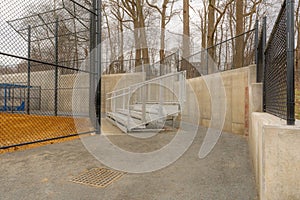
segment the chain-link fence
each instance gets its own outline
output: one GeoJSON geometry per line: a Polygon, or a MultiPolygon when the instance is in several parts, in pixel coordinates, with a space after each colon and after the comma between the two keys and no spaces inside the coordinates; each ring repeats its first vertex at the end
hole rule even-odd
{"type": "Polygon", "coordinates": [[[110,74],[138,72],[145,72],[147,80],[170,73],[182,71],[186,71],[188,79],[201,76],[243,67],[255,63],[255,29],[253,29],[242,34],[219,43],[213,46],[199,52],[187,58],[180,57],[180,52],[178,51],[167,56],[163,60],[147,65],[143,64],[143,58],[141,61],[136,59],[118,60],[107,63],[103,63],[106,74],[110,74]],[[241,51],[236,49],[236,42],[242,42],[243,48],[241,51]],[[142,63],[137,66],[136,63],[142,63]],[[241,58],[239,60],[235,57],[241,58]]]}
{"type": "Polygon", "coordinates": [[[268,42],[265,52],[264,86],[264,111],[287,120],[288,125],[293,125],[295,122],[295,93],[294,70],[294,45],[295,41],[294,30],[294,3],[290,0],[286,0],[283,4],[280,12],[268,42]]]}
{"type": "Polygon", "coordinates": [[[27,1],[21,2],[13,0],[0,3],[1,11],[0,25],[1,33],[0,40],[2,44],[0,48],[0,116],[1,126],[0,145],[1,149],[15,146],[77,135],[91,132],[95,132],[94,121],[89,120],[95,111],[90,102],[96,101],[94,95],[99,72],[95,56],[90,56],[91,50],[96,47],[97,39],[97,33],[95,28],[97,21],[97,1],[50,0],[46,1],[27,1]],[[80,85],[76,83],[81,80],[80,85]]]}
{"type": "Polygon", "coordinates": [[[103,61],[102,64],[104,69],[104,74],[110,74],[129,73],[142,72],[146,73],[146,79],[148,80],[161,76],[179,71],[179,54],[180,53],[176,52],[167,56],[162,60],[152,63],[148,64],[144,64],[144,62],[145,58],[141,59],[120,59],[105,63],[103,61]]]}
{"type": "Polygon", "coordinates": [[[243,67],[248,66],[255,63],[255,28],[242,34],[232,38],[228,39],[217,44],[213,46],[199,52],[187,58],[183,58],[180,63],[180,70],[187,70],[187,78],[193,78],[197,77],[201,75],[206,75],[229,70],[235,69],[243,67]],[[237,49],[237,43],[241,43],[242,47],[241,49],[237,49]]]}

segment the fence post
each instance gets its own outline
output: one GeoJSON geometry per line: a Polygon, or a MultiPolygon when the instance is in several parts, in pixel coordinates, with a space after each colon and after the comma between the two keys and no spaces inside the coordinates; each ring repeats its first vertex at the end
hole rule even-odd
{"type": "Polygon", "coordinates": [[[181,71],[180,66],[180,52],[178,49],[176,52],[176,62],[177,66],[176,64],[177,72],[181,71]]]}
{"type": "Polygon", "coordinates": [[[58,58],[59,60],[58,55],[59,57],[58,52],[58,33],[59,25],[58,18],[56,18],[55,29],[55,79],[54,96],[54,115],[57,116],[58,114],[58,58]]]}
{"type": "Polygon", "coordinates": [[[135,90],[133,88],[129,87],[128,92],[128,102],[127,100],[128,106],[127,121],[127,131],[130,130],[130,125],[131,115],[130,100],[131,95],[133,90],[135,90]]]}
{"type": "Polygon", "coordinates": [[[89,106],[89,116],[93,126],[94,126],[94,131],[97,132],[96,129],[97,129],[97,125],[99,122],[96,113],[97,106],[96,103],[96,96],[97,98],[96,89],[97,91],[96,84],[99,82],[95,80],[97,75],[96,72],[96,50],[97,36],[96,38],[97,26],[96,17],[95,13],[97,12],[96,7],[97,2],[96,0],[92,0],[91,10],[90,17],[90,45],[89,49],[90,53],[89,64],[89,102],[88,100],[89,106]]]}
{"type": "Polygon", "coordinates": [[[28,64],[27,69],[27,113],[29,116],[30,112],[30,93],[31,77],[31,60],[30,62],[31,54],[31,27],[29,24],[28,29],[28,59],[27,66],[28,64]]]}
{"type": "Polygon", "coordinates": [[[206,49],[206,64],[207,74],[205,75],[209,75],[209,63],[208,65],[209,60],[208,49],[206,49]]]}
{"type": "MultiPolygon", "coordinates": [[[[258,68],[258,63],[259,55],[258,56],[259,50],[258,51],[259,45],[259,20],[256,20],[255,29],[255,63],[258,68]]],[[[257,81],[258,79],[258,73],[257,74],[257,81]]],[[[257,68],[257,73],[258,71],[258,70],[257,68]]]]}
{"type": "Polygon", "coordinates": [[[99,134],[101,134],[101,124],[102,106],[102,100],[101,91],[102,79],[101,81],[102,75],[101,77],[102,73],[101,59],[102,61],[101,52],[101,28],[102,23],[101,12],[101,6],[102,2],[101,0],[97,0],[97,59],[98,63],[97,70],[97,79],[96,81],[98,82],[97,95],[97,103],[96,108],[99,113],[98,117],[97,115],[98,120],[97,118],[98,123],[96,123],[96,132],[99,134]]]}
{"type": "Polygon", "coordinates": [[[294,28],[294,0],[287,0],[286,4],[287,8],[286,7],[287,17],[287,124],[290,125],[295,125],[295,91],[294,70],[294,49],[295,45],[294,28]]]}
{"type": "Polygon", "coordinates": [[[266,86],[265,82],[266,78],[265,69],[266,65],[265,54],[266,46],[267,38],[266,40],[267,34],[267,19],[266,15],[263,19],[262,36],[262,54],[261,52],[262,59],[261,57],[262,61],[263,81],[263,111],[266,112],[266,86]]]}

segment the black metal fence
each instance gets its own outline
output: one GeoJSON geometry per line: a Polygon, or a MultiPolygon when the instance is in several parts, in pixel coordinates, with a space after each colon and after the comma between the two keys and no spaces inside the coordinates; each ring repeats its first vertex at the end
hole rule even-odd
{"type": "Polygon", "coordinates": [[[294,28],[294,1],[290,0],[285,0],[283,4],[266,47],[264,49],[266,30],[265,26],[266,22],[264,18],[264,25],[262,30],[261,39],[258,47],[257,56],[257,73],[258,81],[263,81],[263,90],[264,95],[263,100],[264,111],[286,120],[288,125],[295,125],[295,92],[294,69],[294,47],[295,43],[294,28]]]}
{"type": "Polygon", "coordinates": [[[261,28],[261,30],[259,33],[259,21],[257,21],[257,31],[256,35],[257,39],[256,45],[257,43],[256,55],[257,73],[257,81],[258,83],[262,83],[264,78],[265,60],[265,55],[266,41],[267,33],[266,35],[267,30],[266,21],[267,23],[267,18],[265,17],[264,16],[263,21],[261,28]]]}
{"type": "Polygon", "coordinates": [[[166,57],[162,60],[155,63],[154,63],[152,72],[153,76],[160,76],[165,75],[171,73],[178,72],[180,68],[180,56],[179,51],[176,52],[171,54],[166,57]]]}
{"type": "Polygon", "coordinates": [[[0,3],[2,8],[5,21],[0,21],[1,36],[0,41],[3,44],[0,49],[0,121],[6,122],[1,124],[0,149],[38,142],[51,140],[83,134],[97,131],[95,109],[90,102],[95,103],[95,88],[98,83],[100,70],[97,64],[97,56],[89,53],[98,45],[96,24],[100,21],[97,12],[99,5],[98,1],[94,0],[91,5],[88,1],[58,0],[53,6],[53,1],[37,1],[33,4],[29,2],[18,5],[7,2],[0,3]],[[16,13],[21,10],[23,14],[16,13]]]}
{"type": "Polygon", "coordinates": [[[179,71],[180,57],[179,52],[175,52],[168,55],[162,60],[148,64],[144,64],[144,58],[139,60],[137,59],[118,59],[111,62],[102,62],[102,65],[105,70],[104,69],[104,74],[113,74],[126,73],[145,72],[146,74],[146,79],[148,80],[157,77],[165,75],[171,73],[179,71]],[[136,63],[140,63],[139,67],[136,63]]]}
{"type": "Polygon", "coordinates": [[[180,70],[187,70],[187,78],[193,78],[198,77],[202,75],[206,75],[229,70],[235,69],[243,67],[248,66],[255,63],[255,32],[255,28],[235,37],[228,39],[217,44],[213,46],[203,50],[191,56],[186,58],[182,58],[180,65],[180,70]],[[237,42],[242,43],[243,48],[238,50],[237,50],[236,46],[237,42]]]}
{"type": "Polygon", "coordinates": [[[178,51],[171,54],[160,61],[147,65],[136,66],[137,59],[118,60],[108,63],[103,63],[106,74],[126,73],[135,72],[147,72],[147,79],[149,79],[174,72],[182,71],[186,71],[188,79],[198,77],[202,75],[206,75],[248,66],[251,64],[255,64],[255,51],[256,53],[255,34],[256,28],[235,37],[228,39],[208,48],[194,54],[186,58],[180,57],[180,52],[178,51]],[[244,50],[241,50],[240,59],[236,59],[237,55],[236,44],[238,41],[243,43],[244,50]]]}

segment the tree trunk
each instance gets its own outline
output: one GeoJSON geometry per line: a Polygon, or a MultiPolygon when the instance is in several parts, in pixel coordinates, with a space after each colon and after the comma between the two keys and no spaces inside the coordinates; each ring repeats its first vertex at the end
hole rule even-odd
{"type": "Polygon", "coordinates": [[[167,5],[165,5],[169,2],[168,1],[164,1],[164,2],[161,14],[161,30],[160,47],[160,65],[161,63],[160,70],[160,76],[164,75],[163,74],[163,70],[162,67],[164,66],[165,60],[164,61],[165,57],[165,40],[166,18],[166,13],[167,5]]]}
{"type": "Polygon", "coordinates": [[[103,6],[102,10],[106,21],[108,36],[110,48],[110,62],[114,62],[115,54],[114,47],[111,35],[111,30],[109,21],[108,16],[105,10],[106,8],[106,6],[103,6]]]}
{"type": "MultiPolygon", "coordinates": [[[[141,67],[142,61],[141,62],[142,55],[140,42],[139,35],[139,23],[137,19],[134,19],[134,30],[135,46],[135,68],[141,67]]],[[[139,71],[141,71],[140,69],[139,71]]]]}
{"type": "Polygon", "coordinates": [[[142,55],[144,63],[145,64],[149,64],[149,55],[147,42],[147,38],[145,28],[145,19],[143,11],[143,6],[141,0],[137,0],[137,9],[139,25],[140,40],[141,44],[142,51],[142,55]]]}
{"type": "Polygon", "coordinates": [[[183,0],[183,58],[186,58],[190,56],[190,28],[189,11],[189,0],[183,0]]]}
{"type": "Polygon", "coordinates": [[[214,60],[215,58],[215,48],[213,48],[214,42],[214,36],[215,18],[215,10],[214,8],[215,4],[215,0],[209,0],[208,17],[208,26],[207,43],[207,47],[210,48],[208,51],[209,56],[214,60]]]}
{"type": "MultiPolygon", "coordinates": [[[[236,3],[236,36],[243,34],[244,30],[244,0],[237,0],[236,3]]],[[[234,68],[238,68],[243,67],[244,49],[244,37],[242,36],[240,36],[236,38],[235,47],[236,47],[235,51],[234,62],[234,68]]]]}
{"type": "Polygon", "coordinates": [[[122,21],[119,21],[120,37],[120,50],[119,55],[120,53],[120,71],[121,73],[125,73],[126,70],[124,68],[124,34],[123,32],[124,30],[122,21]]]}

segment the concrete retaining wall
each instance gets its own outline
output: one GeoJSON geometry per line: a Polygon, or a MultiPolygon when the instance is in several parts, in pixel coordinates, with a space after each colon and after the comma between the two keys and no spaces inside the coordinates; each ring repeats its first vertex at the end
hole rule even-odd
{"type": "MultiPolygon", "coordinates": [[[[89,75],[81,73],[80,74],[62,75],[59,76],[58,84],[58,111],[64,113],[72,113],[72,112],[80,114],[88,113],[89,109],[89,99],[88,101],[89,93],[89,75]]],[[[37,86],[41,87],[41,106],[40,111],[44,112],[48,112],[49,114],[54,112],[54,81],[55,83],[54,74],[56,72],[52,71],[33,72],[31,74],[31,86],[37,86]]],[[[136,83],[141,82],[146,79],[143,73],[135,73],[131,74],[102,75],[102,86],[101,90],[102,97],[105,97],[105,94],[117,89],[123,88],[136,83]]],[[[21,73],[17,74],[13,74],[5,75],[0,76],[0,83],[19,83],[21,82],[26,85],[27,83],[27,73],[21,73]]],[[[105,113],[105,101],[102,101],[102,109],[105,113]]],[[[34,109],[37,102],[32,102],[31,108],[34,109]]]]}
{"type": "Polygon", "coordinates": [[[106,104],[107,102],[105,101],[106,97],[106,93],[107,94],[113,91],[128,87],[131,85],[142,82],[145,80],[145,73],[134,73],[132,74],[121,74],[107,75],[103,75],[102,78],[101,92],[102,100],[101,104],[102,112],[103,114],[106,110],[106,104]]]}
{"type": "Polygon", "coordinates": [[[252,126],[249,138],[249,143],[250,151],[253,162],[257,185],[261,200],[280,200],[285,199],[289,200],[300,199],[300,144],[300,126],[299,121],[297,126],[286,126],[286,121],[272,115],[265,113],[254,113],[252,115],[252,126]]]}
{"type": "Polygon", "coordinates": [[[286,121],[272,115],[266,113],[262,113],[263,109],[263,85],[260,83],[251,83],[249,91],[249,113],[251,113],[250,122],[250,128],[248,141],[249,145],[249,149],[254,169],[257,187],[259,194],[259,199],[264,200],[280,200],[285,199],[289,200],[300,199],[300,149],[300,126],[299,121],[297,126],[286,126],[286,121]]]}
{"type": "MultiPolygon", "coordinates": [[[[221,73],[222,79],[224,83],[226,94],[227,110],[224,131],[231,132],[238,134],[244,134],[248,129],[247,124],[248,114],[248,91],[251,70],[255,67],[252,66],[244,68],[221,73]]],[[[89,100],[88,102],[89,91],[87,88],[89,84],[89,77],[85,74],[77,74],[75,75],[63,75],[59,76],[58,109],[61,112],[71,112],[75,110],[76,113],[87,113],[89,108],[89,100]]],[[[46,71],[42,72],[35,72],[31,73],[31,86],[40,86],[42,90],[41,95],[41,111],[52,112],[54,111],[54,91],[52,90],[54,86],[54,71],[46,71]]],[[[186,81],[190,85],[197,97],[200,110],[200,119],[199,124],[203,126],[209,126],[211,118],[211,104],[210,95],[203,77],[193,79],[186,81]]],[[[106,94],[114,90],[120,89],[145,80],[145,74],[141,73],[137,73],[133,74],[127,74],[105,75],[102,76],[102,82],[101,93],[103,98],[105,98],[106,94]]],[[[0,76],[0,82],[4,83],[21,82],[27,82],[27,73],[23,74],[13,74],[0,76]]],[[[164,91],[164,101],[173,101],[177,98],[172,94],[172,90],[176,91],[178,88],[176,81],[169,80],[170,89],[164,91]]],[[[159,99],[159,86],[155,85],[152,85],[148,95],[150,100],[159,99]]],[[[103,99],[102,104],[102,112],[105,112],[106,103],[103,99]]],[[[190,104],[187,100],[187,106],[195,106],[190,104]]]]}
{"type": "MultiPolygon", "coordinates": [[[[223,131],[229,132],[242,135],[247,135],[249,126],[249,95],[253,95],[249,91],[251,88],[251,84],[255,82],[255,66],[250,66],[244,68],[223,72],[221,74],[222,81],[225,88],[226,96],[226,116],[223,131]]],[[[203,126],[208,127],[211,121],[211,97],[204,77],[199,77],[192,79],[188,80],[188,84],[192,87],[196,96],[197,96],[200,113],[200,119],[199,124],[203,126]]],[[[205,78],[213,80],[213,75],[209,75],[205,78]]],[[[220,101],[224,101],[224,99],[219,99],[220,101]]],[[[210,89],[213,91],[216,89],[210,89]]]]}

